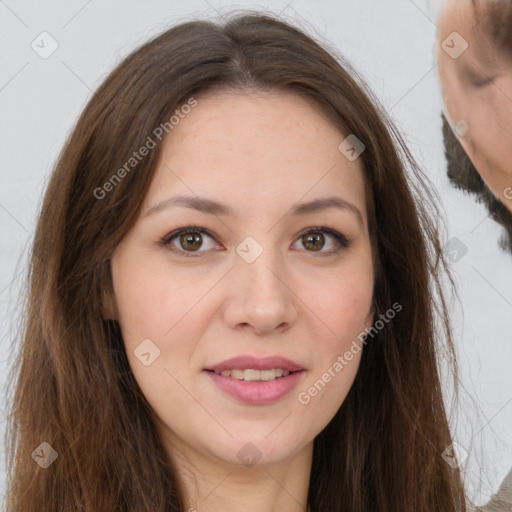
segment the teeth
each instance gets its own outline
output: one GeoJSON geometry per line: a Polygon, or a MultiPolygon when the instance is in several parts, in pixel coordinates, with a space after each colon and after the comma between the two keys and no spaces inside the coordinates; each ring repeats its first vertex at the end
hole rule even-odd
{"type": "Polygon", "coordinates": [[[242,370],[238,369],[234,369],[232,370],[225,370],[221,372],[214,372],[220,375],[233,378],[240,380],[251,381],[269,381],[289,375],[291,371],[280,369],[259,370],[251,369],[246,369],[242,370]]]}

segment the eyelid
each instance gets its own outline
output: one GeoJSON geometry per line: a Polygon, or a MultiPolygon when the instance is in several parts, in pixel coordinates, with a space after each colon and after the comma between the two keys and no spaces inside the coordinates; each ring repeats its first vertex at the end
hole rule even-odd
{"type": "Polygon", "coordinates": [[[487,85],[488,85],[494,81],[494,78],[485,78],[487,79],[479,80],[471,80],[472,85],[476,88],[481,88],[487,85]]]}
{"type": "MultiPolygon", "coordinates": [[[[200,226],[194,225],[189,225],[172,231],[159,240],[160,245],[166,247],[184,257],[197,257],[208,251],[185,251],[172,246],[171,241],[184,233],[199,233],[203,235],[207,235],[219,244],[217,237],[209,230],[200,226]]],[[[303,236],[312,233],[323,233],[332,237],[338,245],[338,249],[327,251],[310,251],[304,250],[304,252],[310,253],[322,256],[326,256],[335,254],[341,249],[345,249],[351,246],[353,240],[334,229],[324,226],[312,226],[302,230],[295,236],[294,243],[303,236]]]]}
{"type": "Polygon", "coordinates": [[[480,88],[486,86],[494,81],[495,77],[490,77],[487,75],[481,73],[477,73],[471,69],[466,68],[465,73],[466,80],[475,88],[480,88]]]}

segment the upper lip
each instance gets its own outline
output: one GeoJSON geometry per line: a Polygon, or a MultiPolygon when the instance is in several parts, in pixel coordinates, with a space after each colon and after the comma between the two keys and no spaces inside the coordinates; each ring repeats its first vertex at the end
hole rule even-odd
{"type": "Polygon", "coordinates": [[[221,372],[227,370],[240,369],[238,370],[247,369],[263,370],[276,369],[280,369],[287,370],[291,372],[303,370],[304,368],[299,364],[283,356],[271,356],[260,358],[248,355],[242,355],[205,368],[205,370],[212,370],[217,372],[221,372]]]}

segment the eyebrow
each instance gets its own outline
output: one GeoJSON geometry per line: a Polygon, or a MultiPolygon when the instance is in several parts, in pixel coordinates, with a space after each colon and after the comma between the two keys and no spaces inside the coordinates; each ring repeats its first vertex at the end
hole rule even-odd
{"type": "MultiPolygon", "coordinates": [[[[230,207],[220,202],[211,199],[189,196],[176,196],[167,199],[151,207],[143,216],[145,218],[172,207],[184,207],[196,210],[203,213],[215,215],[236,216],[236,212],[230,207]]],[[[298,216],[315,213],[334,208],[350,212],[356,216],[360,224],[363,225],[363,218],[359,209],[352,203],[336,196],[321,198],[308,202],[295,204],[288,213],[298,216]]]]}

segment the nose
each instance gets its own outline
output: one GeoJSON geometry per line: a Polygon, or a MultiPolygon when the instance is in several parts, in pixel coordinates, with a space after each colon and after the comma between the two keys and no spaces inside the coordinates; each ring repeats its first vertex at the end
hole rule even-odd
{"type": "Polygon", "coordinates": [[[285,331],[291,327],[298,317],[298,305],[300,301],[293,289],[293,284],[284,267],[270,249],[265,249],[261,255],[252,263],[248,263],[240,257],[236,257],[233,270],[229,274],[229,280],[226,287],[227,290],[223,310],[224,320],[231,329],[240,330],[247,330],[259,335],[285,331]]]}

